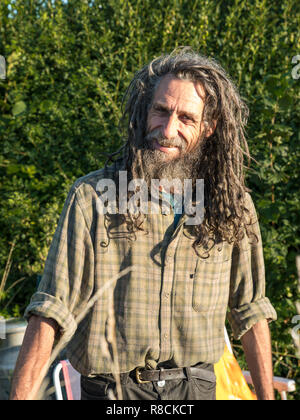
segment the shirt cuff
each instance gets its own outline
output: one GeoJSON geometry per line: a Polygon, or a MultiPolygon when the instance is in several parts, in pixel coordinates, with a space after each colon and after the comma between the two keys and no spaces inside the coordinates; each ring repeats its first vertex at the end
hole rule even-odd
{"type": "Polygon", "coordinates": [[[268,322],[275,321],[277,320],[277,316],[276,312],[274,308],[267,297],[264,297],[254,302],[248,303],[250,304],[245,304],[238,308],[231,309],[228,315],[228,318],[231,325],[233,334],[235,339],[238,340],[258,322],[264,319],[268,319],[268,322]]]}
{"type": "Polygon", "coordinates": [[[47,318],[51,318],[55,320],[60,327],[60,334],[64,339],[69,340],[74,334],[77,328],[77,324],[73,316],[66,307],[63,302],[51,295],[41,292],[36,292],[32,297],[30,303],[27,307],[24,314],[24,318],[28,320],[31,315],[36,315],[47,318]]]}

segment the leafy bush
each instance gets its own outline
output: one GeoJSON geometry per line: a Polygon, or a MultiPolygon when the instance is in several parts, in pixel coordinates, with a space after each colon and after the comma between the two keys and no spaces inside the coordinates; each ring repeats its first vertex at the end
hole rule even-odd
{"type": "MultiPolygon", "coordinates": [[[[299,2],[292,0],[277,2],[266,0],[191,1],[187,0],[68,0],[2,0],[0,7],[0,52],[7,60],[7,79],[0,82],[0,129],[1,133],[0,178],[1,207],[0,212],[0,266],[3,272],[0,286],[1,316],[21,316],[36,285],[37,277],[42,271],[55,226],[68,190],[75,179],[102,166],[107,153],[116,150],[121,143],[121,135],[118,127],[123,93],[134,72],[152,58],[181,45],[189,45],[201,53],[216,58],[227,70],[237,84],[251,111],[248,132],[250,150],[257,163],[248,171],[247,179],[260,219],[264,246],[267,282],[267,293],[278,312],[278,321],[272,325],[275,374],[296,378],[300,370],[291,338],[292,318],[296,314],[295,303],[298,298],[295,258],[299,251],[299,133],[297,126],[299,115],[299,80],[292,77],[292,57],[299,53],[299,2]]],[[[238,355],[243,365],[242,355],[238,355]]]]}

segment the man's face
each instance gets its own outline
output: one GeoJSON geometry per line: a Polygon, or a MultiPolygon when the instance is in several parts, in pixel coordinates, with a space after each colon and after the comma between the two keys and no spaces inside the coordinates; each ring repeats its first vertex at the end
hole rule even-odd
{"type": "Polygon", "coordinates": [[[164,162],[177,158],[192,151],[199,140],[204,129],[202,121],[205,93],[201,85],[188,81],[178,79],[171,75],[167,75],[161,81],[155,93],[152,104],[148,114],[147,125],[147,139],[150,147],[163,153],[161,157],[164,162]]]}

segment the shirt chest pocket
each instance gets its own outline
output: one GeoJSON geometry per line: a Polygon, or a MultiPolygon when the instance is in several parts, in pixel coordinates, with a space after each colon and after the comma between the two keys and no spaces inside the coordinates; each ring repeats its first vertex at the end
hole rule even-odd
{"type": "Polygon", "coordinates": [[[198,257],[195,264],[193,279],[192,305],[194,310],[198,312],[215,312],[222,313],[226,312],[228,303],[230,283],[231,253],[225,247],[216,245],[209,253],[208,258],[204,258],[198,257]]]}

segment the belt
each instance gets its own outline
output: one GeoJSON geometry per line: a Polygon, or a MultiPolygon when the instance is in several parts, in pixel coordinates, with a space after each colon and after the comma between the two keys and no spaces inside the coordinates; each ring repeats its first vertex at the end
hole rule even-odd
{"type": "Polygon", "coordinates": [[[216,377],[214,373],[210,371],[200,368],[195,367],[183,368],[162,369],[158,370],[148,370],[138,366],[135,370],[135,376],[138,383],[145,383],[168,380],[192,378],[202,379],[206,381],[216,383],[216,377]]]}

